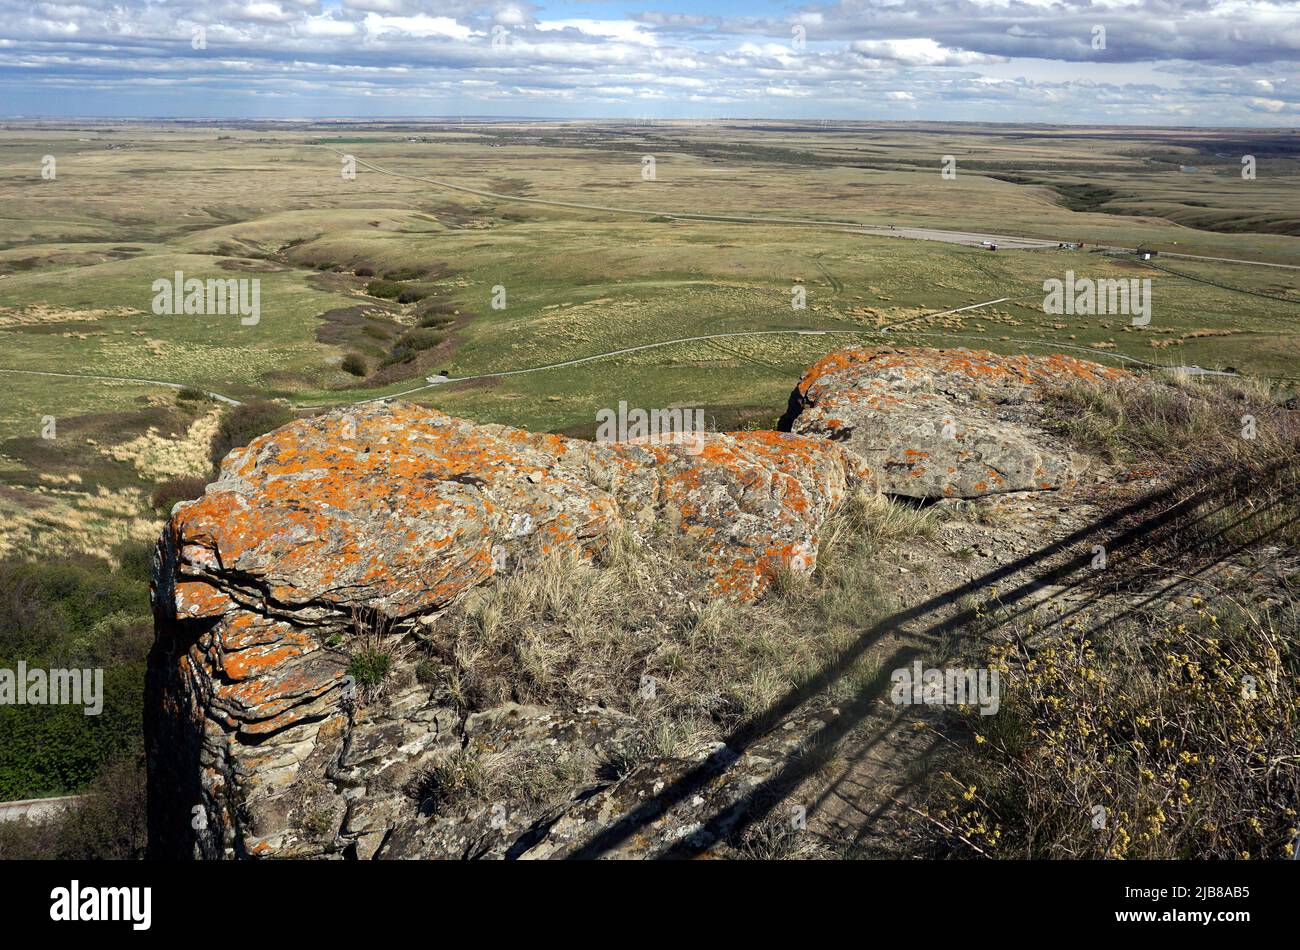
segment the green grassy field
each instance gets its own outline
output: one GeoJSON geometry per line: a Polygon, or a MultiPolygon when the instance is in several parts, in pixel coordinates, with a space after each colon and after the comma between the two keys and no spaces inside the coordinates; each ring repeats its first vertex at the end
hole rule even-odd
{"type": "MultiPolygon", "coordinates": [[[[754,336],[679,343],[540,372],[445,384],[410,397],[467,418],[589,435],[597,409],[618,404],[703,406],[718,427],[772,423],[803,368],[823,354],[905,321],[896,341],[1023,352],[1083,347],[1105,362],[1122,356],[1162,365],[1198,364],[1278,377],[1300,377],[1300,270],[1168,257],[1168,252],[1300,265],[1300,137],[1276,132],[835,124],[495,124],[483,126],[116,125],[7,125],[0,133],[0,369],[152,379],[213,391],[238,399],[279,398],[305,408],[404,392],[443,369],[457,378],[539,367],[620,349],[711,334],[798,329],[854,333],[754,336]],[[987,250],[965,244],[900,238],[843,227],[684,219],[520,203],[510,196],[635,209],[963,230],[1086,243],[1084,250],[987,250]],[[1153,320],[1135,329],[1125,316],[1053,317],[1042,312],[1043,280],[1078,276],[1150,279],[1153,320]],[[155,315],[150,284],[179,270],[188,277],[259,279],[262,317],[251,327],[228,315],[155,315]],[[388,170],[494,192],[502,199],[473,195],[360,167],[351,181],[329,145],[388,170]],[[1156,247],[1166,253],[1150,264],[1097,251],[1095,244],[1156,247]],[[1001,297],[1022,298],[939,318],[927,315],[1001,297]],[[1241,178],[1239,154],[1257,155],[1258,179],[1241,178]],[[57,178],[41,179],[44,155],[57,158],[57,178]],[[642,180],[643,155],[655,155],[655,181],[642,180]],[[938,174],[945,154],[957,160],[955,180],[938,174]],[[791,309],[795,285],[806,289],[807,309],[791,309]],[[506,308],[492,307],[496,287],[505,288],[506,308]]],[[[219,407],[153,385],[0,373],[0,502],[6,551],[48,551],[62,543],[95,553],[156,530],[160,516],[148,497],[167,478],[206,470],[205,441],[219,407]],[[55,439],[40,437],[47,416],[57,420],[55,439]]]]}

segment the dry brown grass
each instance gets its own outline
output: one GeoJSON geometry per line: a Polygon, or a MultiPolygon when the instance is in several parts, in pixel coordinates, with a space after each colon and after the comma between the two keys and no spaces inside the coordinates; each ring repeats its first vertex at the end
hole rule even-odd
{"type": "Polygon", "coordinates": [[[1049,396],[1061,429],[1072,442],[1113,462],[1137,462],[1168,457],[1170,451],[1199,464],[1227,464],[1294,451],[1300,436],[1300,416],[1277,405],[1277,394],[1267,381],[1248,378],[1204,378],[1173,374],[1158,379],[1073,385],[1049,396]]]}
{"type": "Polygon", "coordinates": [[[637,715],[645,725],[633,751],[638,756],[691,754],[740,722],[760,718],[780,697],[831,662],[886,606],[872,566],[878,546],[929,520],[863,494],[847,501],[823,529],[818,566],[811,575],[780,574],[768,595],[749,605],[718,599],[688,579],[695,575],[678,554],[645,546],[629,535],[619,536],[592,561],[553,551],[534,565],[477,592],[422,636],[439,669],[436,686],[449,701],[469,711],[511,701],[568,708],[593,703],[637,715]]]}

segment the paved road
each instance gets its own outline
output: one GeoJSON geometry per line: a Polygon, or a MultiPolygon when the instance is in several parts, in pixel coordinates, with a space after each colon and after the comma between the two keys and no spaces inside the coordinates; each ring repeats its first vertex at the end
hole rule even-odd
{"type": "Polygon", "coordinates": [[[893,236],[975,246],[988,242],[994,243],[1001,249],[1055,249],[1060,242],[1014,236],[913,227],[884,228],[872,227],[869,232],[874,235],[893,236]]]}
{"type": "Polygon", "coordinates": [[[0,802],[0,822],[20,820],[24,818],[34,821],[42,821],[55,816],[80,801],[86,796],[69,796],[0,802]]]}
{"type": "MultiPolygon", "coordinates": [[[[1159,251],[1159,257],[1173,257],[1185,259],[1240,264],[1246,264],[1293,270],[1300,270],[1300,265],[1291,265],[1259,261],[1185,254],[1176,252],[1159,251]]],[[[1133,250],[1124,248],[1112,248],[1116,250],[1133,250]]]]}
{"type": "MultiPolygon", "coordinates": [[[[391,170],[351,155],[358,165],[384,175],[430,184],[446,189],[506,202],[522,203],[650,217],[662,217],[692,220],[773,224],[851,229],[856,232],[973,245],[988,241],[1009,249],[1035,249],[1054,248],[1061,242],[1020,236],[970,232],[920,227],[879,225],[819,219],[766,217],[745,215],[699,213],[611,206],[509,195],[460,185],[445,181],[391,170]]],[[[1255,265],[1294,270],[1300,270],[1300,266],[1251,260],[1204,256],[1162,251],[1161,254],[1187,259],[1255,265]]],[[[1090,243],[1089,247],[1133,253],[1136,248],[1090,243]]],[[[341,156],[353,154],[322,144],[321,147],[341,156]]]]}

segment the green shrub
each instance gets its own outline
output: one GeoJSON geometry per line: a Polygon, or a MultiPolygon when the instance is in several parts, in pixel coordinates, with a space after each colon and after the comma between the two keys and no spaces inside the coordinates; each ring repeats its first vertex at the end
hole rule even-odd
{"type": "Polygon", "coordinates": [[[220,461],[232,450],[246,445],[257,437],[280,427],[297,418],[291,410],[280,404],[268,401],[255,401],[236,406],[224,413],[211,444],[210,457],[214,465],[219,465],[220,461]]]}
{"type": "Polygon", "coordinates": [[[0,659],[40,656],[68,657],[70,648],[80,634],[107,617],[122,613],[145,617],[149,615],[148,589],[133,572],[114,571],[100,559],[88,558],[42,561],[0,560],[0,659]]]}
{"type": "Polygon", "coordinates": [[[399,340],[399,346],[403,346],[416,351],[434,348],[446,339],[445,335],[429,328],[417,327],[406,332],[399,340]]]}
{"type": "Polygon", "coordinates": [[[432,685],[438,682],[441,671],[440,665],[434,660],[427,658],[420,661],[417,665],[415,671],[415,675],[417,682],[423,685],[432,685]]]}
{"type": "Polygon", "coordinates": [[[147,820],[144,757],[139,743],[134,743],[107,763],[86,791],[88,797],[61,815],[41,822],[22,821],[0,822],[0,860],[44,859],[61,860],[138,860],[144,857],[147,840],[147,820]]]}
{"type": "Polygon", "coordinates": [[[343,371],[358,377],[363,377],[367,375],[368,370],[365,358],[360,353],[350,352],[344,356],[341,362],[340,367],[343,371]]]}
{"type": "Polygon", "coordinates": [[[389,271],[384,275],[388,280],[395,281],[407,281],[416,280],[422,278],[425,272],[421,269],[416,267],[407,267],[389,271]]]}
{"type": "Polygon", "coordinates": [[[391,666],[391,658],[389,654],[377,649],[363,649],[352,656],[346,672],[353,677],[358,685],[364,688],[372,688],[378,686],[389,673],[391,666]]]}
{"type": "MultiPolygon", "coordinates": [[[[140,740],[145,670],[144,659],[103,669],[103,709],[99,715],[86,715],[82,705],[0,705],[0,799],[18,799],[51,793],[68,794],[84,788],[109,760],[131,742],[140,740]]],[[[23,657],[29,669],[61,666],[87,668],[92,661],[67,660],[55,663],[53,658],[23,657]]],[[[5,668],[16,668],[16,659],[5,662],[5,668]]]]}
{"type": "Polygon", "coordinates": [[[29,669],[70,668],[103,670],[103,707],[100,715],[86,716],[81,705],[0,705],[0,799],[16,799],[83,790],[109,760],[140,741],[145,660],[153,637],[143,545],[124,558],[123,566],[114,570],[97,557],[42,562],[0,561],[0,668],[15,670],[21,660],[29,669]]]}
{"type": "Polygon", "coordinates": [[[151,497],[151,504],[155,508],[168,514],[177,502],[193,500],[203,495],[208,481],[204,476],[180,476],[160,484],[151,497]]]}
{"type": "Polygon", "coordinates": [[[120,545],[112,552],[119,567],[113,576],[126,583],[134,582],[146,588],[151,579],[154,544],[151,540],[147,542],[128,542],[120,545]]]}
{"type": "Polygon", "coordinates": [[[414,358],[416,352],[404,343],[398,343],[388,355],[381,361],[380,366],[385,367],[409,361],[414,358]]]}
{"type": "Polygon", "coordinates": [[[371,280],[366,287],[366,294],[383,299],[396,299],[404,288],[401,284],[387,280],[371,280]]]}
{"type": "Polygon", "coordinates": [[[397,302],[405,304],[415,303],[429,296],[431,292],[428,288],[416,285],[417,286],[408,286],[401,291],[396,298],[397,302]]]}

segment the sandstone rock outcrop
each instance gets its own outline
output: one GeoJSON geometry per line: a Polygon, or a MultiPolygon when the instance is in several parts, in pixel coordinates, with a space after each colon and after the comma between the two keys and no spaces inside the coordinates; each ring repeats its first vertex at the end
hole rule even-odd
{"type": "Polygon", "coordinates": [[[628,713],[591,704],[556,710],[516,704],[467,709],[432,691],[412,671],[377,703],[356,702],[347,648],[365,611],[402,637],[412,636],[503,578],[527,571],[554,551],[590,556],[629,536],[650,552],[673,549],[708,596],[752,601],[784,570],[808,572],[815,566],[822,525],[851,490],[880,490],[921,498],[1057,487],[1074,476],[1069,452],[1039,425],[1042,393],[1071,379],[1102,380],[1116,372],[1066,357],[999,357],[973,352],[879,349],[834,353],[811,368],[792,397],[786,432],[708,433],[699,452],[690,443],[601,445],[494,425],[480,426],[411,404],[367,404],[299,420],[230,454],[203,498],[177,506],[158,543],[152,594],[157,626],[146,697],[151,849],[162,857],[565,857],[584,854],[589,842],[636,821],[637,834],[612,838],[609,855],[652,856],[716,841],[741,814],[745,801],[820,724],[814,714],[792,722],[740,753],[720,744],[679,758],[651,757],[623,775],[604,774],[640,724],[628,713]],[[476,763],[488,760],[525,775],[538,763],[562,763],[576,785],[556,801],[524,792],[507,806],[458,791],[475,788],[476,763]]]}
{"type": "Polygon", "coordinates": [[[1079,475],[1079,464],[1064,444],[1040,424],[1043,395],[1066,385],[1126,378],[1124,372],[1067,356],[1002,356],[983,351],[872,347],[843,350],[829,355],[810,368],[793,393],[782,427],[801,434],[824,436],[851,450],[876,472],[883,492],[916,499],[968,498],[1001,492],[1054,489],[1068,485],[1079,475]]]}
{"type": "Polygon", "coordinates": [[[347,654],[330,643],[346,635],[356,609],[373,611],[395,625],[429,621],[471,589],[557,549],[590,554],[622,530],[685,550],[714,595],[747,599],[759,595],[779,569],[812,570],[822,521],[854,485],[874,486],[871,472],[859,459],[825,440],[778,432],[709,433],[697,455],[688,443],[599,445],[498,426],[480,426],[416,406],[372,404],[299,420],[230,454],[204,497],[176,508],[158,545],[153,596],[158,638],[151,661],[147,725],[150,736],[152,818],[157,852],[206,856],[351,852],[367,857],[405,821],[419,818],[401,789],[466,737],[458,716],[415,693],[387,699],[382,716],[345,707],[347,654]],[[333,828],[327,842],[301,831],[304,825],[333,828]]]}

